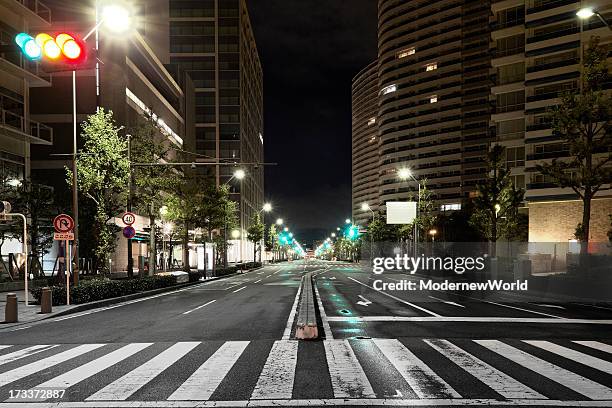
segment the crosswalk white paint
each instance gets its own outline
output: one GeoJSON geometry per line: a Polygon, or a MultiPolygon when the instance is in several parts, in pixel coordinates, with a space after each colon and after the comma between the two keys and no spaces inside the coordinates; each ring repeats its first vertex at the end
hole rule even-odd
{"type": "Polygon", "coordinates": [[[505,374],[448,341],[441,339],[435,340],[425,340],[426,343],[446,357],[451,361],[501,395],[506,398],[545,399],[547,398],[511,377],[505,374]]]}
{"type": "Polygon", "coordinates": [[[325,340],[324,344],[329,373],[333,389],[334,397],[339,398],[375,398],[376,396],[371,386],[348,341],[349,340],[325,340]]]}
{"type": "Polygon", "coordinates": [[[598,341],[574,341],[574,343],[589,347],[597,350],[606,352],[612,354],[612,345],[605,344],[598,341]]]}
{"type": "Polygon", "coordinates": [[[477,343],[499,354],[512,361],[568,388],[591,399],[598,400],[612,400],[612,390],[598,383],[555,365],[523,351],[497,340],[476,340],[477,343]]]}
{"type": "MultiPolygon", "coordinates": [[[[234,393],[224,385],[237,362],[252,364],[248,351],[249,341],[229,341],[208,350],[209,344],[195,341],[173,343],[161,350],[150,348],[153,343],[132,343],[101,350],[102,344],[81,345],[62,351],[58,345],[25,346],[0,356],[0,362],[7,364],[43,352],[53,352],[57,354],[0,374],[0,386],[15,383],[11,388],[46,389],[66,389],[78,385],[70,394],[71,405],[82,407],[149,407],[154,401],[135,401],[134,397],[139,391],[153,388],[156,380],[181,361],[197,358],[199,366],[183,374],[181,379],[165,378],[169,396],[166,401],[155,401],[156,407],[259,406],[304,406],[317,405],[470,406],[478,404],[537,406],[612,406],[612,392],[606,383],[599,383],[598,374],[609,373],[610,361],[589,354],[589,350],[610,351],[611,345],[596,341],[578,341],[561,345],[551,341],[523,340],[525,347],[542,348],[542,359],[500,340],[473,340],[482,347],[466,349],[446,339],[424,339],[416,355],[411,346],[394,339],[364,339],[360,340],[326,340],[316,345],[326,360],[314,360],[327,377],[322,379],[333,398],[305,400],[293,399],[295,388],[304,386],[302,376],[296,377],[299,358],[313,358],[301,349],[298,341],[280,340],[270,343],[265,361],[258,372],[250,371],[245,381],[251,384],[247,401],[227,401],[234,393]],[[405,384],[396,386],[402,389],[412,388],[415,398],[407,398],[400,392],[392,396],[377,383],[369,383],[372,376],[369,371],[375,364],[383,364],[390,377],[405,384]],[[550,379],[554,391],[570,389],[586,398],[578,401],[557,401],[553,390],[544,396],[539,393],[542,377],[550,379]],[[500,400],[463,398],[461,394],[470,383],[484,385],[501,396],[500,400]],[[508,363],[501,364],[500,356],[535,373],[518,379],[503,372],[508,363]],[[451,361],[466,374],[457,382],[446,369],[451,361]],[[435,359],[436,365],[427,364],[423,353],[442,355],[445,362],[435,359]],[[577,366],[572,362],[579,362],[589,374],[576,374],[568,368],[577,366]],[[124,362],[128,362],[130,372],[115,370],[124,362]],[[206,349],[209,358],[193,357],[206,349]],[[74,360],[80,356],[84,363],[75,368],[74,360]],[[52,378],[38,385],[34,384],[37,378],[52,378]],[[369,345],[363,348],[353,349],[363,341],[369,345]],[[136,355],[146,349],[147,359],[136,355]],[[571,348],[571,344],[583,346],[577,350],[571,348]],[[487,355],[497,357],[488,363],[487,355]],[[75,395],[76,390],[86,395],[75,395]],[[65,370],[62,363],[70,366],[65,370]],[[549,361],[553,357],[556,365],[549,361]]],[[[64,400],[44,403],[19,401],[21,407],[63,408],[64,400]]]]}
{"type": "Polygon", "coordinates": [[[392,339],[375,339],[374,343],[399,372],[419,398],[461,398],[458,392],[441,378],[428,366],[402,344],[398,340],[392,339]]]}
{"type": "Polygon", "coordinates": [[[0,356],[0,366],[17,360],[22,358],[27,357],[40,352],[57,347],[57,345],[37,345],[29,347],[17,351],[0,356]]]}
{"type": "Polygon", "coordinates": [[[167,399],[170,400],[189,401],[192,400],[208,400],[248,345],[249,341],[231,341],[225,343],[208,359],[167,399]]]}
{"type": "Polygon", "coordinates": [[[4,386],[19,380],[33,374],[44,370],[91,351],[104,346],[104,344],[84,344],[49,357],[14,369],[0,374],[0,386],[4,386]]]}
{"type": "Polygon", "coordinates": [[[125,400],[141,388],[195,348],[201,342],[180,342],[175,344],[158,355],[137,368],[133,370],[89,397],[87,400],[125,400]]]}
{"type": "Polygon", "coordinates": [[[110,367],[146,348],[154,343],[131,343],[85,364],[56,377],[36,387],[42,389],[64,389],[72,386],[110,367]]]}
{"type": "Polygon", "coordinates": [[[563,357],[591,367],[609,374],[612,374],[612,363],[589,355],[566,347],[564,347],[548,341],[533,341],[525,340],[525,342],[531,345],[559,355],[563,357]]]}
{"type": "Polygon", "coordinates": [[[294,382],[295,371],[297,362],[298,342],[276,341],[273,346],[269,354],[251,397],[253,399],[290,399],[292,395],[294,382]]]}
{"type": "Polygon", "coordinates": [[[0,345],[0,350],[11,347],[11,345],[0,345]]]}

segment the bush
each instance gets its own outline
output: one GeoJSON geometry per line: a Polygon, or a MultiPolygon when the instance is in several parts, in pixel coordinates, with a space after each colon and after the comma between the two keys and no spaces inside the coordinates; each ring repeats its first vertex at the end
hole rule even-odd
{"type": "MultiPolygon", "coordinates": [[[[81,282],[78,287],[71,287],[70,296],[71,304],[80,304],[127,295],[140,292],[168,287],[172,286],[176,284],[176,277],[172,276],[155,276],[136,279],[120,280],[99,279],[81,282]]],[[[66,290],[65,286],[51,286],[53,305],[66,305],[66,290]]],[[[39,304],[42,292],[42,287],[37,287],[29,290],[39,304]]]]}

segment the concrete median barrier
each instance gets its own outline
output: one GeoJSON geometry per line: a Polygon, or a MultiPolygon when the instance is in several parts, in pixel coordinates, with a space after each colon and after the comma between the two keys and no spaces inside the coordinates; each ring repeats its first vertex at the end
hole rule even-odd
{"type": "Polygon", "coordinates": [[[295,335],[297,339],[306,340],[313,340],[318,338],[318,332],[313,285],[312,273],[308,273],[302,277],[298,318],[297,318],[295,335]]]}

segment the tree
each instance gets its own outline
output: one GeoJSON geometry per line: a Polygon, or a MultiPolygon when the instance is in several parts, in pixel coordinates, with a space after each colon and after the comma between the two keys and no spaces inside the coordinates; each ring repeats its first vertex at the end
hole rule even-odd
{"type": "MultiPolygon", "coordinates": [[[[612,158],[612,100],[609,94],[603,91],[602,86],[608,82],[607,48],[599,44],[599,38],[593,36],[584,56],[580,92],[567,93],[562,96],[560,104],[551,110],[552,129],[568,147],[569,158],[553,159],[551,163],[537,164],[536,169],[562,187],[571,188],[582,201],[583,207],[581,227],[577,231],[581,242],[588,244],[590,228],[591,202],[603,185],[609,184],[612,180],[612,171],[609,165],[612,158]]],[[[588,245],[582,245],[582,252],[586,251],[588,245]]]]}
{"type": "Polygon", "coordinates": [[[260,256],[261,261],[261,241],[264,237],[265,230],[265,226],[261,220],[260,214],[256,214],[255,221],[247,230],[247,237],[249,241],[253,242],[254,246],[254,256],[253,261],[256,262],[257,247],[259,246],[260,256]]]}
{"type": "MultiPolygon", "coordinates": [[[[129,163],[126,156],[127,146],[126,140],[118,135],[122,128],[116,126],[113,117],[112,111],[106,111],[100,107],[97,112],[89,116],[83,124],[81,136],[84,143],[84,147],[77,157],[77,173],[79,189],[95,206],[95,213],[90,226],[92,233],[95,270],[105,270],[107,257],[114,251],[116,244],[116,234],[120,229],[114,225],[109,223],[110,219],[117,215],[125,208],[126,188],[128,183],[129,163]]],[[[71,169],[66,169],[68,185],[72,185],[73,175],[71,169]]]]}
{"type": "Polygon", "coordinates": [[[492,253],[495,257],[495,243],[502,237],[508,237],[509,232],[516,227],[519,205],[523,201],[524,191],[520,189],[516,189],[512,183],[510,176],[510,170],[506,167],[505,156],[505,148],[495,143],[487,154],[487,162],[488,178],[484,183],[477,185],[477,195],[474,201],[474,211],[470,221],[472,225],[480,231],[487,240],[493,244],[492,253]]]}
{"type": "Polygon", "coordinates": [[[429,231],[435,226],[437,218],[434,212],[435,208],[435,204],[432,190],[427,187],[427,179],[423,179],[419,181],[421,185],[418,203],[419,208],[416,220],[417,226],[417,231],[420,231],[419,238],[423,242],[427,241],[429,231]]]}
{"type": "Polygon", "coordinates": [[[268,232],[266,238],[266,249],[273,252],[273,259],[276,260],[276,252],[278,248],[278,233],[276,227],[277,226],[273,224],[269,226],[268,232]]]}
{"type": "MultiPolygon", "coordinates": [[[[150,273],[154,273],[156,269],[156,245],[155,234],[157,216],[164,203],[170,191],[180,190],[179,182],[180,178],[176,169],[170,166],[135,166],[131,168],[132,185],[131,200],[135,210],[149,217],[151,230],[149,247],[150,273]]],[[[157,163],[161,161],[170,162],[170,147],[168,143],[159,141],[159,130],[151,118],[140,120],[136,127],[131,129],[130,158],[133,163],[157,163]]]]}

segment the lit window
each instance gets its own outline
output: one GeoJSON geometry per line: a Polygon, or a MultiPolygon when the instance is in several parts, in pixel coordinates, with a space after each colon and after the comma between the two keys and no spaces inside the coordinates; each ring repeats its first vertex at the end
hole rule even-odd
{"type": "Polygon", "coordinates": [[[461,210],[461,204],[457,203],[458,204],[445,204],[441,205],[441,211],[456,211],[461,210]]]}
{"type": "Polygon", "coordinates": [[[376,122],[376,118],[370,118],[367,123],[368,126],[371,126],[375,124],[376,122]]]}
{"type": "Polygon", "coordinates": [[[437,95],[432,95],[431,97],[430,95],[429,102],[432,103],[437,103],[438,99],[437,95]]]}
{"type": "Polygon", "coordinates": [[[395,84],[387,86],[381,90],[381,94],[384,95],[386,95],[397,91],[397,86],[395,84]]]}
{"type": "Polygon", "coordinates": [[[405,49],[398,52],[397,57],[399,59],[405,58],[411,55],[414,55],[415,53],[416,52],[414,47],[406,49],[405,49]]]}
{"type": "Polygon", "coordinates": [[[426,71],[432,71],[437,69],[438,68],[437,63],[430,63],[432,64],[427,64],[426,67],[426,71]]]}

